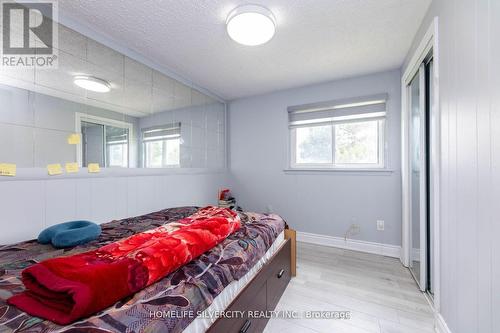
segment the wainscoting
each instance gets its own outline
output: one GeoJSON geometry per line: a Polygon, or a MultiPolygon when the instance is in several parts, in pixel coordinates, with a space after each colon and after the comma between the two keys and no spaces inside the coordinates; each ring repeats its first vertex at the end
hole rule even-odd
{"type": "Polygon", "coordinates": [[[107,222],[112,220],[135,216],[171,207],[215,204],[217,200],[217,190],[226,184],[226,173],[180,174],[170,174],[143,176],[105,176],[106,170],[102,174],[95,177],[75,178],[67,178],[66,175],[58,179],[57,176],[43,179],[0,181],[0,244],[7,244],[35,238],[42,229],[55,224],[76,219],[85,219],[101,223],[107,222]]]}

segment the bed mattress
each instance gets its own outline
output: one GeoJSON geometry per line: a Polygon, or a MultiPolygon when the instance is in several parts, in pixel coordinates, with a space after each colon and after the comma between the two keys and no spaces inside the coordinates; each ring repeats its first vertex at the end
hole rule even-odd
{"type": "Polygon", "coordinates": [[[225,309],[259,269],[277,246],[277,240],[284,230],[285,222],[278,216],[245,212],[240,214],[243,227],[214,248],[159,281],[129,297],[120,301],[113,306],[93,316],[67,326],[60,326],[48,321],[28,315],[15,307],[6,304],[6,299],[25,290],[20,278],[22,270],[45,259],[85,252],[143,231],[155,228],[166,223],[177,221],[195,212],[198,207],[178,207],[131,218],[106,223],[101,225],[103,232],[97,240],[69,249],[56,249],[49,245],[38,244],[35,240],[0,247],[0,332],[26,331],[33,332],[74,332],[89,331],[97,333],[102,332],[183,332],[203,332],[216,318],[203,318],[187,314],[196,314],[208,309],[210,312],[225,309]]]}

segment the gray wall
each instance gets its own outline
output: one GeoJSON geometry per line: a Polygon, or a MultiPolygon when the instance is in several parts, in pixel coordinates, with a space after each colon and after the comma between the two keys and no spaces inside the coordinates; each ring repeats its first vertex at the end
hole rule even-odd
{"type": "Polygon", "coordinates": [[[400,120],[400,71],[396,70],[382,73],[282,91],[233,101],[229,105],[229,123],[230,163],[232,188],[238,199],[240,205],[246,210],[265,211],[270,208],[284,217],[293,228],[305,232],[342,237],[352,223],[361,225],[361,233],[352,238],[381,243],[401,245],[400,120]],[[386,136],[388,137],[388,167],[394,171],[387,173],[351,172],[324,172],[317,174],[310,174],[283,172],[287,165],[288,123],[286,106],[374,94],[389,93],[386,136]],[[376,222],[379,218],[385,220],[385,232],[376,231],[376,222]]]}
{"type": "Polygon", "coordinates": [[[440,96],[441,124],[441,166],[442,170],[441,195],[441,313],[453,333],[487,333],[500,332],[500,243],[497,238],[500,233],[500,203],[500,0],[434,0],[412,46],[412,50],[416,48],[434,16],[439,16],[440,96]]]}

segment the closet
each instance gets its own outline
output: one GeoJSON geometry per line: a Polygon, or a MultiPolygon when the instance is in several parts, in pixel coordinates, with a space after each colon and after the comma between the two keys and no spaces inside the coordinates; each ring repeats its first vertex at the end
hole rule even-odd
{"type": "Polygon", "coordinates": [[[427,291],[432,297],[433,291],[433,254],[434,250],[433,237],[432,191],[431,146],[431,140],[435,139],[431,136],[431,119],[433,104],[433,76],[434,66],[431,52],[424,60],[407,86],[407,95],[409,99],[408,146],[408,171],[409,215],[410,223],[409,227],[410,253],[409,268],[422,291],[427,291]]]}

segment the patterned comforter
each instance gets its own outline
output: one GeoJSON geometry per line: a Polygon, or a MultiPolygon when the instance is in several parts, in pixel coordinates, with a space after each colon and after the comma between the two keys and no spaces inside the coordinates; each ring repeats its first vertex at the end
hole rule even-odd
{"type": "Polygon", "coordinates": [[[181,332],[196,317],[183,315],[187,313],[196,313],[207,308],[229,283],[244,276],[265,253],[284,228],[285,223],[279,216],[253,213],[240,213],[242,227],[217,246],[159,281],[131,296],[118,302],[113,306],[91,317],[67,326],[59,326],[49,321],[30,316],[15,307],[6,304],[6,299],[25,290],[19,276],[23,269],[45,259],[85,252],[119,240],[137,233],[155,228],[166,223],[174,222],[192,214],[197,210],[195,206],[168,209],[137,217],[114,221],[101,225],[103,231],[100,237],[95,241],[68,249],[56,249],[49,245],[38,244],[36,240],[0,247],[0,332],[163,332],[181,332]],[[158,312],[174,314],[169,316],[158,316],[158,312]]]}

